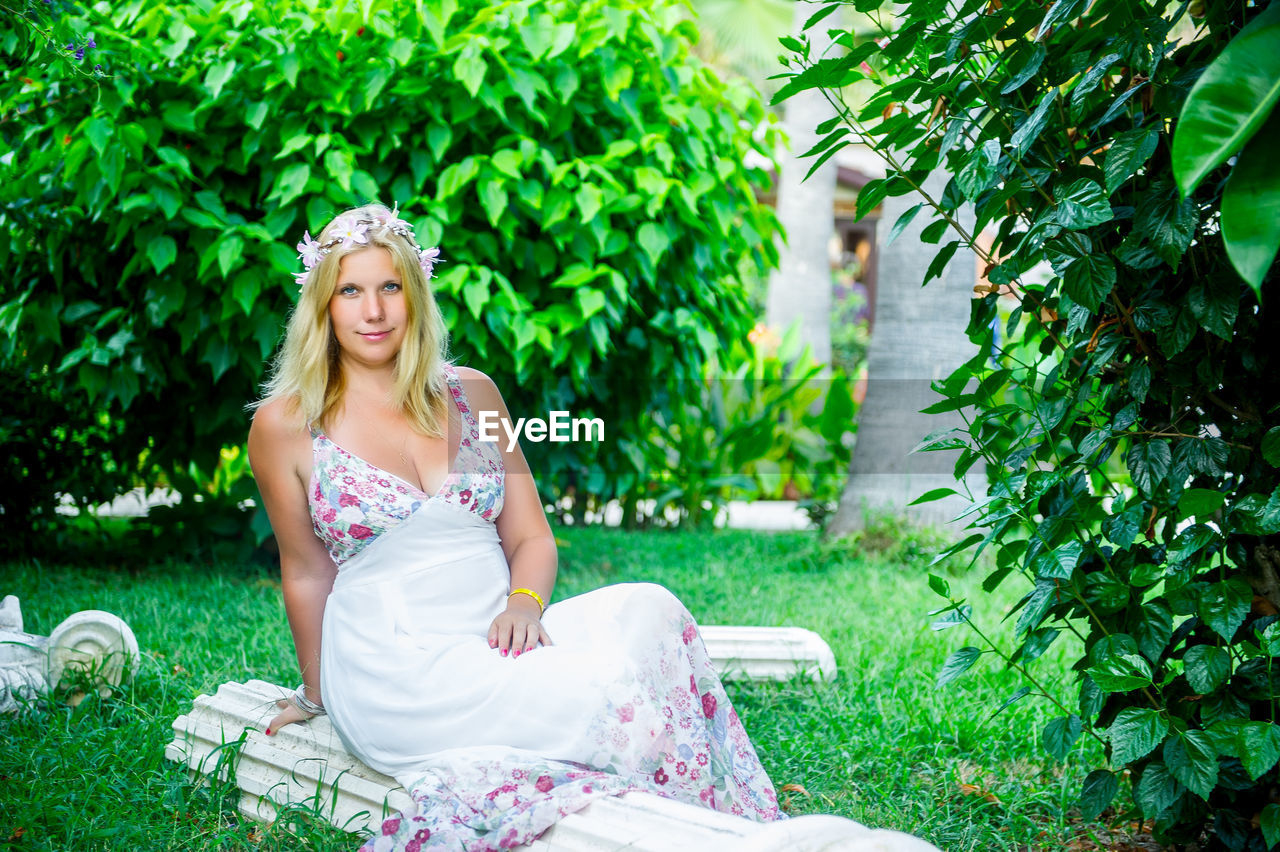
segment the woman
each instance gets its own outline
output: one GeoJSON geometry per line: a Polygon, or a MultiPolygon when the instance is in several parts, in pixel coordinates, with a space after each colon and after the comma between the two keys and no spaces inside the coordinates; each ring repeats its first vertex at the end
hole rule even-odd
{"type": "Polygon", "coordinates": [[[763,820],[781,819],[773,789],[710,664],[693,619],[676,598],[658,584],[618,584],[549,605],[558,566],[555,543],[521,449],[479,439],[477,420],[484,410],[510,420],[501,394],[487,375],[446,361],[447,334],[428,282],[438,251],[419,249],[409,224],[380,204],[348,210],[298,246],[304,265],[300,297],[249,434],[249,457],[280,549],[283,595],[304,683],[269,724],[266,734],[326,711],[347,748],[370,766],[395,777],[415,799],[416,810],[385,822],[369,849],[506,848],[530,842],[559,818],[604,795],[644,790],[763,820]]]}

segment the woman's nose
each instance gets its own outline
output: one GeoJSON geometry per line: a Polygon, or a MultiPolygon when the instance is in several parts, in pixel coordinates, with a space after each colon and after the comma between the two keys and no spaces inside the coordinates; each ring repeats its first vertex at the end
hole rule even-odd
{"type": "Polygon", "coordinates": [[[371,293],[364,299],[364,312],[367,321],[378,321],[383,318],[384,312],[381,295],[377,293],[371,293]]]}

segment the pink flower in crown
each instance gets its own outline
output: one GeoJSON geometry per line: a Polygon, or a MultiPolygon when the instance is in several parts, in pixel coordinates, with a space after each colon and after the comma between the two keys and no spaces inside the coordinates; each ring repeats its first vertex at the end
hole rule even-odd
{"type": "Polygon", "coordinates": [[[438,261],[440,253],[439,247],[431,247],[433,248],[421,250],[419,254],[419,263],[427,279],[430,280],[433,276],[433,270],[434,264],[438,261]]]}
{"type": "Polygon", "coordinates": [[[382,219],[384,227],[392,230],[401,229],[413,230],[412,224],[398,217],[398,201],[396,205],[389,215],[382,219]]]}
{"type": "Polygon", "coordinates": [[[367,232],[368,225],[360,222],[353,214],[345,214],[334,221],[332,233],[333,238],[342,240],[341,248],[348,249],[357,244],[367,244],[368,240],[367,232]]]}
{"type": "Polygon", "coordinates": [[[304,241],[297,243],[297,249],[300,253],[299,257],[303,262],[305,268],[309,271],[322,259],[323,255],[321,251],[319,241],[314,239],[310,235],[308,230],[304,234],[304,241]]]}
{"type": "Polygon", "coordinates": [[[301,273],[292,273],[294,276],[296,285],[301,289],[305,286],[310,274],[309,269],[307,272],[301,273]]]}

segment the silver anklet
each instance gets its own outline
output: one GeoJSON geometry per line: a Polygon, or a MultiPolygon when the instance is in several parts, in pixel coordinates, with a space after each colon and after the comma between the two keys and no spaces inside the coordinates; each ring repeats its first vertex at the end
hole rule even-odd
{"type": "Polygon", "coordinates": [[[305,684],[301,684],[288,699],[296,707],[304,712],[313,715],[326,715],[327,712],[323,706],[312,701],[306,697],[305,690],[305,684]]]}

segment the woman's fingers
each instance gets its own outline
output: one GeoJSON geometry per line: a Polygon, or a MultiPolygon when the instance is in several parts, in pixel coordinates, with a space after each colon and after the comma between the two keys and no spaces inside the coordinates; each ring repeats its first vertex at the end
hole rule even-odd
{"type": "Polygon", "coordinates": [[[528,625],[522,622],[518,622],[513,626],[511,648],[512,646],[512,653],[516,656],[527,650],[526,641],[528,634],[528,625]]]}
{"type": "Polygon", "coordinates": [[[511,623],[504,612],[494,619],[489,632],[489,646],[498,651],[501,655],[506,656],[511,648],[511,623]]]}
{"type": "Polygon", "coordinates": [[[488,645],[504,656],[517,656],[534,648],[539,644],[550,645],[551,639],[537,619],[524,618],[517,616],[513,617],[508,613],[501,613],[493,622],[488,634],[488,645]]]}

